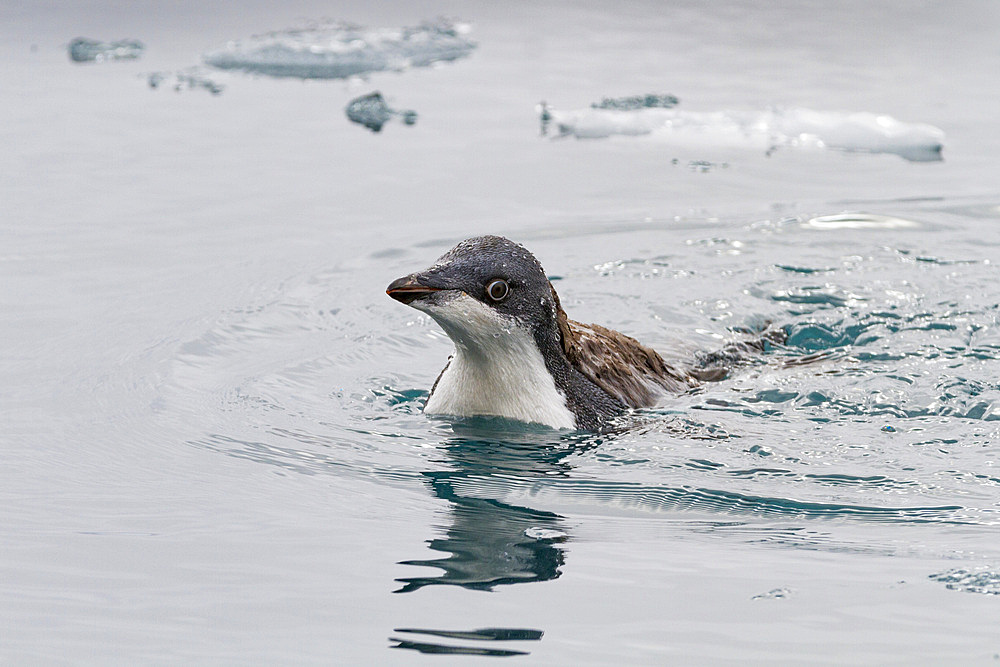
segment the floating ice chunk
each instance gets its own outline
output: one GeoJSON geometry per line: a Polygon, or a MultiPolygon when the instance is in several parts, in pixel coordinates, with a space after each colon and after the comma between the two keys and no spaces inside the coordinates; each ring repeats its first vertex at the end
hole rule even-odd
{"type": "MultiPolygon", "coordinates": [[[[730,166],[726,162],[718,163],[702,160],[691,160],[687,162],[687,166],[690,171],[701,173],[707,173],[716,168],[726,169],[730,166]]],[[[679,164],[679,160],[675,159],[671,162],[675,165],[679,164]]]]}
{"type": "Polygon", "coordinates": [[[396,29],[368,29],[340,22],[319,22],[306,27],[266,33],[241,41],[232,41],[220,49],[204,54],[203,59],[206,64],[223,69],[233,69],[279,77],[318,78],[345,78],[370,72],[428,66],[440,62],[453,61],[469,55],[477,44],[465,37],[469,26],[440,19],[415,26],[396,29]]]}
{"type": "Polygon", "coordinates": [[[115,60],[128,60],[140,58],[145,46],[137,40],[122,40],[110,42],[105,42],[79,37],[71,41],[68,47],[69,58],[76,62],[101,62],[115,60]]]}
{"type": "Polygon", "coordinates": [[[675,106],[679,103],[679,99],[673,95],[665,94],[648,94],[616,98],[603,98],[601,102],[591,104],[591,108],[598,109],[611,109],[623,111],[636,110],[646,108],[671,108],[675,106]]]}
{"type": "Polygon", "coordinates": [[[417,112],[410,110],[398,111],[390,108],[381,94],[377,91],[360,97],[351,101],[346,108],[346,115],[352,121],[360,124],[375,132],[379,132],[385,123],[395,116],[399,116],[406,125],[414,125],[417,118],[417,112]]]}
{"type": "Polygon", "coordinates": [[[556,529],[535,526],[528,528],[524,531],[525,536],[540,541],[551,541],[558,542],[565,541],[568,536],[566,532],[556,529]]]}
{"type": "Polygon", "coordinates": [[[828,111],[814,111],[802,108],[768,112],[774,118],[773,125],[777,132],[793,139],[814,136],[828,148],[850,151],[877,153],[893,153],[912,161],[940,161],[944,138],[943,130],[930,125],[900,121],[890,116],[864,112],[847,113],[828,111]]]}
{"type": "Polygon", "coordinates": [[[572,111],[557,111],[543,103],[540,108],[543,135],[553,126],[557,136],[574,136],[578,138],[601,138],[616,135],[636,136],[653,135],[680,144],[749,146],[763,149],[770,153],[782,147],[817,147],[856,152],[893,153],[912,161],[940,161],[945,133],[931,125],[903,122],[889,116],[863,112],[816,111],[801,108],[738,111],[697,112],[669,108],[647,107],[625,110],[595,107],[572,111]]]}
{"type": "Polygon", "coordinates": [[[224,86],[208,76],[202,67],[194,67],[173,72],[152,72],[147,77],[147,82],[152,89],[171,87],[176,91],[196,89],[204,89],[217,96],[224,90],[224,86]]]}
{"type": "Polygon", "coordinates": [[[750,599],[755,600],[761,600],[784,599],[790,597],[791,591],[786,588],[776,588],[766,593],[755,595],[750,599]]]}

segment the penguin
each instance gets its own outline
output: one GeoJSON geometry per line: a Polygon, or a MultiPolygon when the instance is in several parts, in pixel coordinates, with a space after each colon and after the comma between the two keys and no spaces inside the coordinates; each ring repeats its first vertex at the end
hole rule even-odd
{"type": "Polygon", "coordinates": [[[538,260],[524,247],[500,236],[481,236],[462,241],[439,258],[431,268],[396,279],[385,289],[389,297],[430,315],[451,339],[456,349],[432,387],[424,413],[459,417],[494,416],[562,429],[605,431],[615,418],[631,409],[653,406],[662,396],[695,390],[704,380],[722,379],[717,369],[679,368],[666,363],[658,353],[633,338],[603,326],[576,322],[567,316],[552,285],[538,260]]]}

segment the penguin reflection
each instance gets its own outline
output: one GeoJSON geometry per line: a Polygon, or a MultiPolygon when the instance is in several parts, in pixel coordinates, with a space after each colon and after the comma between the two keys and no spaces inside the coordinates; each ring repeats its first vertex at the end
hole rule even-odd
{"type": "Polygon", "coordinates": [[[450,470],[425,473],[430,488],[436,496],[451,503],[451,523],[444,536],[429,540],[430,549],[447,555],[437,559],[403,561],[399,564],[438,568],[444,572],[436,576],[407,577],[396,580],[404,585],[395,592],[411,592],[428,585],[455,585],[477,590],[490,590],[499,585],[551,580],[560,576],[565,554],[559,545],[566,539],[563,519],[554,513],[521,507],[504,500],[505,491],[516,491],[521,480],[567,476],[572,467],[563,459],[597,444],[595,436],[569,435],[494,418],[473,418],[452,424],[455,435],[442,444],[454,468],[450,470]]]}

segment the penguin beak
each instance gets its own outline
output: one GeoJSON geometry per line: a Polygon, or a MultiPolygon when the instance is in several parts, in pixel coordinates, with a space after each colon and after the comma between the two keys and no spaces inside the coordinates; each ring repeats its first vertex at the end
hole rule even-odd
{"type": "Polygon", "coordinates": [[[421,282],[421,278],[425,278],[420,274],[411,274],[411,275],[400,278],[390,283],[386,290],[387,295],[400,302],[405,304],[409,304],[418,299],[425,297],[430,294],[441,291],[447,288],[429,286],[421,282]]]}

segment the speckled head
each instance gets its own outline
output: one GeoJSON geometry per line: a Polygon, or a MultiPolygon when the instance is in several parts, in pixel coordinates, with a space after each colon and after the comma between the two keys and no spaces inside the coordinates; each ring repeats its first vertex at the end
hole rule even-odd
{"type": "Polygon", "coordinates": [[[387,294],[397,300],[432,315],[458,343],[454,330],[462,325],[461,317],[468,315],[467,309],[456,308],[456,300],[468,297],[486,307],[485,315],[494,314],[498,322],[530,330],[535,336],[547,334],[558,335],[555,301],[550,284],[540,263],[526,248],[505,238],[497,236],[480,236],[463,241],[447,252],[429,269],[401,278],[388,285],[387,294]]]}

